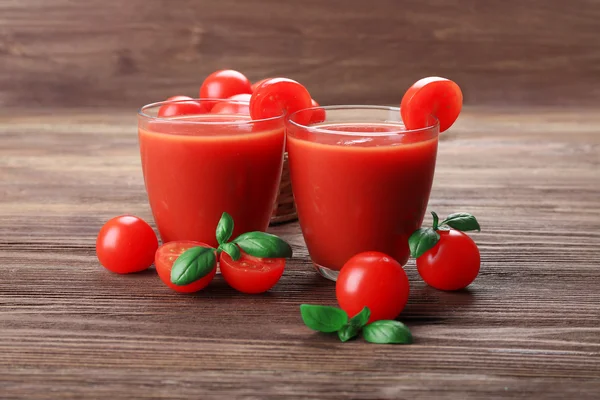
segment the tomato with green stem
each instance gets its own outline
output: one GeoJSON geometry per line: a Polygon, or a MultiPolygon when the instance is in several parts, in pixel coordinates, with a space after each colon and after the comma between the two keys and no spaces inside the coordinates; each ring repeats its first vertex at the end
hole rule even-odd
{"type": "Polygon", "coordinates": [[[99,262],[107,269],[115,273],[124,274],[139,272],[149,268],[152,264],[154,260],[154,254],[158,246],[158,242],[157,237],[150,225],[140,218],[132,215],[123,215],[111,219],[103,225],[98,234],[96,242],[96,252],[99,262]]]}
{"type": "Polygon", "coordinates": [[[155,266],[160,279],[170,288],[178,292],[185,293],[191,293],[199,291],[205,288],[213,279],[216,273],[217,265],[215,261],[214,267],[207,275],[193,282],[186,285],[177,285],[172,282],[171,274],[173,265],[182,254],[191,249],[197,247],[211,248],[212,247],[204,243],[192,241],[173,241],[162,245],[155,253],[155,266]]]}
{"type": "Polygon", "coordinates": [[[440,132],[444,132],[455,122],[459,115],[462,108],[463,96],[460,87],[454,82],[445,78],[437,77],[428,77],[419,80],[410,87],[402,98],[400,110],[403,122],[408,130],[426,128],[429,124],[431,116],[435,116],[439,121],[440,127],[440,132]]]}
{"type": "Polygon", "coordinates": [[[201,104],[190,97],[186,96],[174,96],[167,99],[167,102],[160,107],[158,113],[158,117],[164,118],[171,117],[186,115],[190,115],[201,114],[205,113],[205,111],[201,104]]]}
{"type": "Polygon", "coordinates": [[[480,253],[476,244],[464,231],[481,230],[479,223],[475,217],[468,213],[452,213],[440,223],[438,215],[432,211],[433,220],[433,227],[421,227],[412,234],[409,239],[409,245],[412,256],[416,258],[417,270],[424,281],[429,285],[437,289],[449,291],[463,289],[474,281],[480,271],[480,253]]]}
{"type": "Polygon", "coordinates": [[[220,256],[220,268],[221,274],[227,283],[233,288],[241,292],[249,294],[256,294],[265,292],[272,288],[280,279],[284,271],[286,263],[285,258],[260,258],[251,256],[243,252],[238,260],[234,261],[230,255],[223,251],[220,256]]]}
{"type": "Polygon", "coordinates": [[[420,257],[416,261],[418,273],[421,277],[428,285],[440,290],[450,291],[459,290],[465,288],[473,282],[478,275],[480,268],[480,253],[476,244],[468,235],[459,231],[453,230],[443,230],[437,231],[440,237],[435,246],[426,252],[420,257]]]}
{"type": "Polygon", "coordinates": [[[396,318],[404,308],[408,300],[409,292],[409,283],[406,273],[399,263],[391,257],[381,252],[371,251],[357,254],[346,262],[339,273],[336,285],[336,295],[339,305],[351,317],[362,311],[366,306],[370,311],[369,323],[379,320],[390,320],[396,318]]]}

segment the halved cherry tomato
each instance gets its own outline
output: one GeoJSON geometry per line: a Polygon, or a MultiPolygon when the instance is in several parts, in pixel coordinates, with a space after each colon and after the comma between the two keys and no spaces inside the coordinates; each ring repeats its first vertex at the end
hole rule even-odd
{"type": "MultiPolygon", "coordinates": [[[[240,72],[233,70],[219,70],[209,75],[204,81],[199,92],[200,98],[204,99],[209,98],[227,99],[235,95],[245,93],[250,94],[252,93],[251,82],[240,72]]],[[[204,100],[201,104],[205,107],[207,111],[210,111],[217,101],[208,101],[204,100]]]]}
{"type": "Polygon", "coordinates": [[[466,234],[457,230],[437,230],[440,238],[434,247],[429,250],[416,260],[417,268],[420,275],[425,282],[436,289],[450,291],[463,289],[473,282],[480,270],[480,254],[477,246],[473,240],[466,234]]]}
{"type": "Polygon", "coordinates": [[[406,128],[410,130],[424,128],[428,126],[432,115],[438,119],[440,124],[440,132],[447,130],[456,120],[462,108],[463,97],[459,86],[454,81],[439,77],[428,77],[418,81],[409,88],[405,94],[401,102],[401,115],[406,128]]]}
{"type": "Polygon", "coordinates": [[[154,260],[154,254],[158,246],[158,241],[156,235],[153,230],[145,221],[138,217],[131,215],[123,215],[111,219],[103,225],[98,234],[96,242],[96,253],[99,261],[104,267],[113,272],[123,274],[138,272],[142,271],[151,266],[154,260]]]}
{"type": "Polygon", "coordinates": [[[176,285],[171,282],[171,272],[173,264],[178,257],[187,250],[193,247],[211,247],[205,243],[190,241],[173,241],[162,245],[156,252],[155,257],[155,266],[160,279],[169,287],[177,292],[186,293],[196,292],[206,287],[212,280],[216,274],[217,266],[216,261],[214,269],[209,274],[194,282],[183,286],[176,285]]]}
{"type": "Polygon", "coordinates": [[[251,294],[255,294],[264,292],[270,289],[278,282],[282,275],[287,261],[283,258],[259,258],[251,256],[243,252],[241,258],[235,262],[227,253],[222,252],[220,258],[220,268],[221,274],[227,283],[233,288],[241,292],[251,294]]]}
{"type": "Polygon", "coordinates": [[[190,97],[186,96],[174,96],[167,99],[167,101],[176,101],[176,103],[169,103],[162,105],[159,109],[158,113],[158,117],[171,117],[183,115],[203,114],[205,111],[201,104],[194,100],[190,97]]]}
{"type": "MultiPolygon", "coordinates": [[[[326,118],[326,114],[325,109],[321,108],[317,108],[319,109],[313,110],[310,120],[309,124],[314,124],[324,122],[326,118]]],[[[313,98],[311,101],[311,107],[320,107],[320,106],[313,98]]]]}
{"type": "Polygon", "coordinates": [[[271,79],[272,78],[267,78],[258,81],[252,84],[251,88],[252,90],[253,93],[259,85],[260,86],[263,82],[264,82],[269,79],[271,79]]]}
{"type": "Polygon", "coordinates": [[[212,109],[210,113],[229,114],[236,114],[249,115],[249,102],[252,94],[243,94],[239,94],[232,96],[227,100],[231,101],[222,101],[215,104],[212,109]]]}
{"type": "Polygon", "coordinates": [[[357,254],[348,260],[341,269],[336,284],[336,297],[341,308],[351,317],[360,312],[365,306],[369,308],[371,312],[369,323],[380,319],[395,319],[405,307],[409,294],[409,282],[406,274],[401,265],[391,257],[383,253],[371,251],[357,254]]]}
{"type": "MultiPolygon", "coordinates": [[[[293,80],[285,78],[272,78],[265,81],[257,87],[250,100],[250,114],[253,119],[260,119],[280,116],[283,112],[289,114],[302,109],[311,107],[311,96],[307,89],[299,83],[293,80]]],[[[306,121],[296,121],[300,123],[307,123],[311,117],[310,113],[301,113],[307,117],[306,121]]]]}

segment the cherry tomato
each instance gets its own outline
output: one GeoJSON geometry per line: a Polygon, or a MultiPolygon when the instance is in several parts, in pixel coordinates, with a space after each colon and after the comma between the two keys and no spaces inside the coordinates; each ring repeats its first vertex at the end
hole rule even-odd
{"type": "Polygon", "coordinates": [[[249,102],[252,95],[244,93],[232,96],[227,100],[231,100],[231,102],[227,101],[222,101],[215,104],[212,109],[210,113],[229,114],[236,114],[249,115],[249,102]]]}
{"type": "Polygon", "coordinates": [[[193,247],[211,247],[205,243],[190,241],[175,241],[164,244],[156,251],[155,258],[155,266],[160,279],[169,287],[177,292],[186,293],[196,292],[206,287],[212,280],[216,274],[217,266],[215,261],[215,266],[211,272],[204,277],[190,284],[181,286],[171,283],[171,272],[173,264],[178,257],[187,250],[193,247]]]}
{"type": "Polygon", "coordinates": [[[153,230],[144,220],[132,215],[123,215],[111,219],[103,225],[98,234],[96,242],[96,253],[99,261],[104,267],[113,272],[123,274],[138,272],[146,269],[151,266],[154,260],[154,254],[158,246],[158,241],[156,235],[153,230]]]}
{"type": "MultiPolygon", "coordinates": [[[[240,72],[233,70],[219,70],[209,75],[204,81],[200,89],[199,96],[204,99],[209,98],[227,99],[232,96],[245,93],[250,94],[252,93],[251,84],[249,80],[240,72]]],[[[206,101],[206,100],[201,103],[207,109],[205,110],[210,111],[217,101],[206,101]]]]}
{"type": "Polygon", "coordinates": [[[282,275],[287,261],[283,258],[259,258],[251,256],[243,252],[241,258],[235,262],[227,253],[222,252],[220,258],[220,268],[221,274],[227,283],[233,288],[241,292],[249,294],[255,294],[264,292],[272,288],[278,282],[282,275]]]}
{"type": "Polygon", "coordinates": [[[480,269],[480,254],[477,245],[469,236],[462,232],[455,230],[439,230],[440,239],[436,245],[421,256],[416,261],[418,271],[423,280],[429,285],[440,290],[459,290],[464,288],[474,281],[478,274],[480,269]]]}
{"type": "MultiPolygon", "coordinates": [[[[321,108],[317,108],[319,109],[313,110],[310,120],[309,124],[314,124],[324,122],[326,118],[326,114],[325,109],[321,108]]],[[[311,107],[320,107],[320,106],[313,98],[311,101],[311,107]]]]}
{"type": "Polygon", "coordinates": [[[445,78],[435,77],[428,77],[418,81],[409,88],[405,94],[401,102],[401,115],[406,128],[410,130],[424,128],[429,125],[430,116],[434,116],[439,120],[440,126],[440,132],[447,130],[457,119],[462,107],[463,97],[459,86],[454,82],[445,78]]]}
{"type": "MultiPolygon", "coordinates": [[[[272,78],[263,82],[252,95],[250,102],[250,113],[253,119],[260,119],[280,116],[283,112],[289,114],[302,109],[311,107],[311,97],[306,88],[299,83],[293,80],[285,78],[272,78]]],[[[295,121],[303,124],[309,122],[311,116],[309,112],[306,121],[295,121]]]]}
{"type": "Polygon", "coordinates": [[[260,86],[263,82],[264,82],[272,78],[265,78],[267,79],[263,79],[252,84],[251,88],[252,90],[253,93],[259,85],[260,86]]]}
{"type": "Polygon", "coordinates": [[[178,101],[175,103],[169,103],[162,105],[159,109],[158,113],[158,117],[171,117],[183,115],[187,115],[200,114],[205,113],[205,111],[201,104],[194,100],[190,97],[186,96],[174,96],[167,99],[167,101],[178,101]],[[188,100],[190,101],[183,101],[188,100]]]}
{"type": "Polygon", "coordinates": [[[346,262],[339,273],[336,285],[336,297],[341,308],[351,317],[360,312],[365,306],[369,307],[371,314],[369,322],[384,319],[395,319],[404,308],[407,302],[409,293],[409,284],[407,276],[401,265],[391,257],[383,253],[372,251],[357,254],[346,262]]]}

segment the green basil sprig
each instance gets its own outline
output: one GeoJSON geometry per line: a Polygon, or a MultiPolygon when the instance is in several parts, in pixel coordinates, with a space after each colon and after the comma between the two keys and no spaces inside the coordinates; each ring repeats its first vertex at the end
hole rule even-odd
{"type": "Polygon", "coordinates": [[[253,256],[263,258],[287,258],[292,256],[292,250],[289,244],[275,235],[257,231],[258,232],[249,232],[242,234],[232,241],[232,242],[240,247],[246,253],[253,256]]]}
{"type": "Polygon", "coordinates": [[[208,275],[216,266],[215,249],[208,247],[193,247],[181,254],[174,263],[171,272],[171,281],[173,284],[183,286],[191,283],[208,275]]]}
{"type": "Polygon", "coordinates": [[[337,331],[339,339],[343,342],[345,342],[357,336],[363,327],[367,324],[370,317],[370,311],[368,307],[364,307],[363,310],[350,319],[347,324],[337,331]]]}
{"type": "Polygon", "coordinates": [[[337,332],[338,337],[343,343],[357,336],[361,331],[365,340],[372,343],[407,344],[412,342],[412,337],[409,329],[403,324],[397,321],[382,320],[367,324],[370,317],[370,311],[368,307],[364,307],[361,311],[353,317],[349,319],[347,313],[339,308],[319,305],[302,304],[300,306],[301,316],[306,326],[317,331],[327,333],[332,333],[337,332]]]}
{"type": "Polygon", "coordinates": [[[346,325],[348,321],[348,317],[345,311],[334,307],[318,305],[302,304],[300,307],[301,315],[304,322],[309,328],[320,332],[329,333],[336,332],[346,325]]]}
{"type": "Polygon", "coordinates": [[[457,230],[465,232],[468,231],[481,230],[480,226],[476,218],[472,215],[468,213],[455,213],[451,214],[439,224],[439,216],[432,210],[433,222],[433,227],[422,227],[416,230],[408,239],[410,252],[412,257],[418,258],[437,244],[440,238],[438,230],[447,230],[451,228],[457,230]]]}
{"type": "Polygon", "coordinates": [[[174,263],[171,272],[171,282],[176,285],[187,285],[208,275],[216,265],[217,260],[215,253],[226,252],[235,262],[241,258],[241,250],[252,256],[262,258],[280,258],[292,256],[292,250],[289,244],[275,235],[262,232],[251,232],[245,233],[230,241],[234,228],[234,222],[232,216],[224,211],[217,225],[216,232],[216,238],[219,245],[217,249],[210,247],[193,247],[181,254],[174,263]]]}
{"type": "Polygon", "coordinates": [[[363,329],[362,334],[365,340],[371,343],[382,344],[408,344],[412,343],[412,335],[409,329],[401,322],[393,320],[378,320],[368,325],[363,329]]]}

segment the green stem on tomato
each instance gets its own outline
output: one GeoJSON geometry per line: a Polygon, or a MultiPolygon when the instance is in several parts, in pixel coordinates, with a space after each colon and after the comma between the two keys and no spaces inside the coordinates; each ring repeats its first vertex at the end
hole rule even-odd
{"type": "Polygon", "coordinates": [[[439,220],[439,218],[436,212],[432,211],[431,212],[431,213],[433,217],[433,228],[434,230],[438,230],[439,224],[438,226],[439,220]]]}

